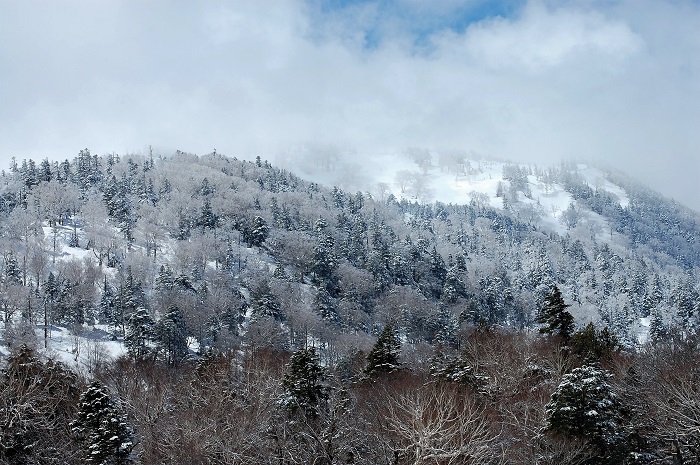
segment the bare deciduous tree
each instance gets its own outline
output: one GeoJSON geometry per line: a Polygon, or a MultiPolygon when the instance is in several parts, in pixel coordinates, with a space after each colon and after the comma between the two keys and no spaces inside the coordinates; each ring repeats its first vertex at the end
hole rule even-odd
{"type": "Polygon", "coordinates": [[[476,465],[493,463],[496,458],[503,455],[497,442],[498,434],[492,431],[484,407],[467,395],[459,395],[454,388],[439,384],[432,384],[422,389],[409,392],[390,398],[388,409],[388,424],[391,434],[396,435],[399,454],[409,463],[415,465],[438,463],[450,465],[468,463],[476,465]]]}

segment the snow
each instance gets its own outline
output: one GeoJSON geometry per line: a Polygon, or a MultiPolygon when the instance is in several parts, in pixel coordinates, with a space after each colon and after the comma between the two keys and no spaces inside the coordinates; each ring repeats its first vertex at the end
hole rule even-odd
{"type": "Polygon", "coordinates": [[[649,339],[649,331],[650,327],[651,317],[644,317],[639,319],[633,330],[636,330],[637,337],[636,337],[638,344],[645,344],[649,339]]]}
{"type": "Polygon", "coordinates": [[[581,164],[577,165],[579,173],[589,185],[593,188],[603,189],[608,192],[616,196],[621,207],[626,208],[629,204],[629,198],[626,192],[620,187],[607,180],[602,172],[585,164],[581,164]]]}
{"type": "Polygon", "coordinates": [[[105,325],[85,326],[77,328],[72,331],[67,328],[58,326],[50,326],[48,332],[47,347],[44,349],[44,325],[39,325],[34,329],[40,350],[47,358],[52,358],[62,362],[68,366],[79,372],[92,372],[97,364],[104,363],[127,354],[121,342],[113,340],[106,330],[105,325]]]}
{"type": "MultiPolygon", "coordinates": [[[[529,169],[530,165],[479,159],[467,159],[468,172],[458,174],[444,166],[439,166],[439,155],[432,152],[432,165],[424,170],[402,153],[376,153],[363,155],[361,167],[351,158],[338,161],[336,165],[327,170],[319,171],[308,170],[303,173],[305,178],[330,186],[334,185],[346,190],[364,189],[372,194],[384,197],[390,193],[398,199],[426,202],[437,201],[454,204],[467,204],[475,198],[483,205],[503,210],[503,198],[496,195],[499,183],[508,191],[511,183],[503,179],[503,166],[516,165],[529,169]],[[412,182],[406,182],[403,186],[397,181],[402,171],[420,179],[423,186],[419,189],[412,188],[412,182]]],[[[561,214],[575,201],[561,184],[541,182],[535,175],[529,175],[527,179],[531,194],[529,198],[519,191],[517,202],[511,202],[509,206],[514,216],[538,223],[542,228],[566,235],[568,231],[561,214]]],[[[584,181],[595,189],[602,189],[616,196],[621,206],[626,207],[629,203],[629,198],[624,190],[607,179],[604,172],[586,164],[577,164],[577,170],[584,181]]],[[[601,240],[605,239],[605,231],[609,230],[608,221],[591,211],[582,211],[578,222],[601,240]]]]}

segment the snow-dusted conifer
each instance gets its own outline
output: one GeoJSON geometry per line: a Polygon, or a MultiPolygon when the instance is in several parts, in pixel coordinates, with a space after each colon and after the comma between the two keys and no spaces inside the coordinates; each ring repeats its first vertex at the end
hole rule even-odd
{"type": "Polygon", "coordinates": [[[124,415],[120,413],[104,387],[100,383],[95,381],[88,386],[86,390],[81,396],[77,418],[71,425],[73,433],[85,443],[85,463],[99,465],[119,465],[132,463],[133,433],[124,415]]]}
{"type": "Polygon", "coordinates": [[[604,461],[595,463],[616,463],[612,457],[623,438],[621,420],[621,407],[617,396],[608,382],[610,374],[596,363],[576,368],[564,376],[546,406],[547,430],[553,433],[588,440],[596,449],[601,459],[609,458],[613,461],[604,461]]]}
{"type": "Polygon", "coordinates": [[[537,323],[544,325],[540,329],[540,333],[559,335],[565,341],[569,341],[574,329],[574,317],[565,309],[571,305],[565,304],[558,287],[554,285],[549,295],[545,298],[545,302],[543,306],[539,311],[536,319],[537,323]]]}
{"type": "Polygon", "coordinates": [[[141,359],[148,355],[149,351],[149,343],[153,337],[153,321],[148,310],[143,307],[138,307],[130,316],[127,323],[126,334],[124,340],[124,344],[129,355],[135,359],[141,359]]]}
{"type": "Polygon", "coordinates": [[[307,414],[313,415],[317,413],[318,404],[327,397],[327,390],[323,383],[325,379],[325,372],[320,363],[319,357],[314,348],[299,348],[291,357],[289,365],[282,382],[284,390],[284,396],[282,403],[286,408],[293,412],[300,410],[307,414]]]}
{"type": "Polygon", "coordinates": [[[387,324],[378,338],[367,358],[367,363],[364,372],[368,377],[373,377],[382,373],[389,373],[397,370],[400,366],[399,358],[401,347],[401,342],[392,324],[387,324]]]}

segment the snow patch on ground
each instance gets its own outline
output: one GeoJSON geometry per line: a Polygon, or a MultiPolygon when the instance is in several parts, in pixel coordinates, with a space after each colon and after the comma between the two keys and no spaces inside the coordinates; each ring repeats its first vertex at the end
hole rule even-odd
{"type": "Polygon", "coordinates": [[[97,366],[126,354],[123,344],[117,340],[113,340],[111,336],[106,330],[106,326],[102,325],[76,327],[71,330],[65,327],[55,326],[48,327],[45,335],[43,324],[35,327],[36,338],[40,352],[47,357],[60,361],[78,372],[85,373],[92,373],[97,366]]]}
{"type": "Polygon", "coordinates": [[[637,337],[636,338],[638,343],[643,345],[649,341],[649,333],[651,317],[644,317],[639,319],[639,320],[635,326],[634,330],[636,330],[637,337]]]}

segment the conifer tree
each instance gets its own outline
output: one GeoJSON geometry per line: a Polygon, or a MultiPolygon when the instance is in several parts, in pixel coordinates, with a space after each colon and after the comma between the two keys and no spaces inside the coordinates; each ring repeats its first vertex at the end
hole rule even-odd
{"type": "Polygon", "coordinates": [[[289,365],[282,382],[285,396],[281,403],[292,412],[300,410],[309,415],[315,416],[318,412],[318,404],[327,397],[326,387],[322,384],[325,379],[325,372],[320,363],[319,357],[314,348],[299,348],[291,357],[289,365]]]}
{"type": "Polygon", "coordinates": [[[546,406],[547,430],[553,433],[587,440],[594,447],[597,457],[596,463],[611,464],[622,463],[618,455],[622,441],[621,406],[617,396],[607,380],[611,375],[596,363],[577,368],[565,375],[546,406]]]}
{"type": "Polygon", "coordinates": [[[397,370],[400,366],[399,358],[401,347],[401,342],[392,324],[387,324],[378,338],[367,358],[367,364],[363,373],[369,377],[373,377],[383,373],[389,373],[397,370]]]}
{"type": "Polygon", "coordinates": [[[155,337],[158,349],[163,353],[167,362],[174,365],[179,363],[185,356],[188,350],[187,345],[187,330],[185,320],[178,306],[172,305],[166,314],[155,324],[155,337]]]}
{"type": "Polygon", "coordinates": [[[267,280],[261,280],[251,291],[251,304],[253,311],[253,315],[255,318],[266,317],[271,317],[279,320],[283,317],[280,308],[267,280]]]}
{"type": "Polygon", "coordinates": [[[340,318],[334,305],[333,299],[325,288],[321,287],[316,294],[314,303],[317,310],[321,317],[326,321],[335,324],[340,322],[340,318]]]}
{"type": "Polygon", "coordinates": [[[85,463],[99,465],[119,465],[132,463],[133,433],[124,415],[120,413],[106,390],[99,382],[95,381],[88,386],[86,390],[81,396],[77,418],[71,425],[73,433],[85,443],[85,463]]]}
{"type": "Polygon", "coordinates": [[[571,305],[565,304],[560,291],[556,285],[554,285],[549,295],[545,298],[545,302],[542,308],[540,309],[536,318],[537,323],[544,325],[540,330],[541,333],[550,334],[555,334],[562,337],[565,342],[568,342],[574,330],[574,318],[566,309],[571,305]]]}
{"type": "Polygon", "coordinates": [[[130,316],[127,325],[124,341],[128,354],[135,359],[141,359],[148,355],[149,351],[148,344],[153,337],[153,321],[147,309],[143,307],[138,307],[130,316]]]}
{"type": "Polygon", "coordinates": [[[253,221],[252,226],[250,231],[249,242],[251,246],[261,246],[267,238],[269,234],[269,227],[263,217],[255,216],[253,221]]]}

